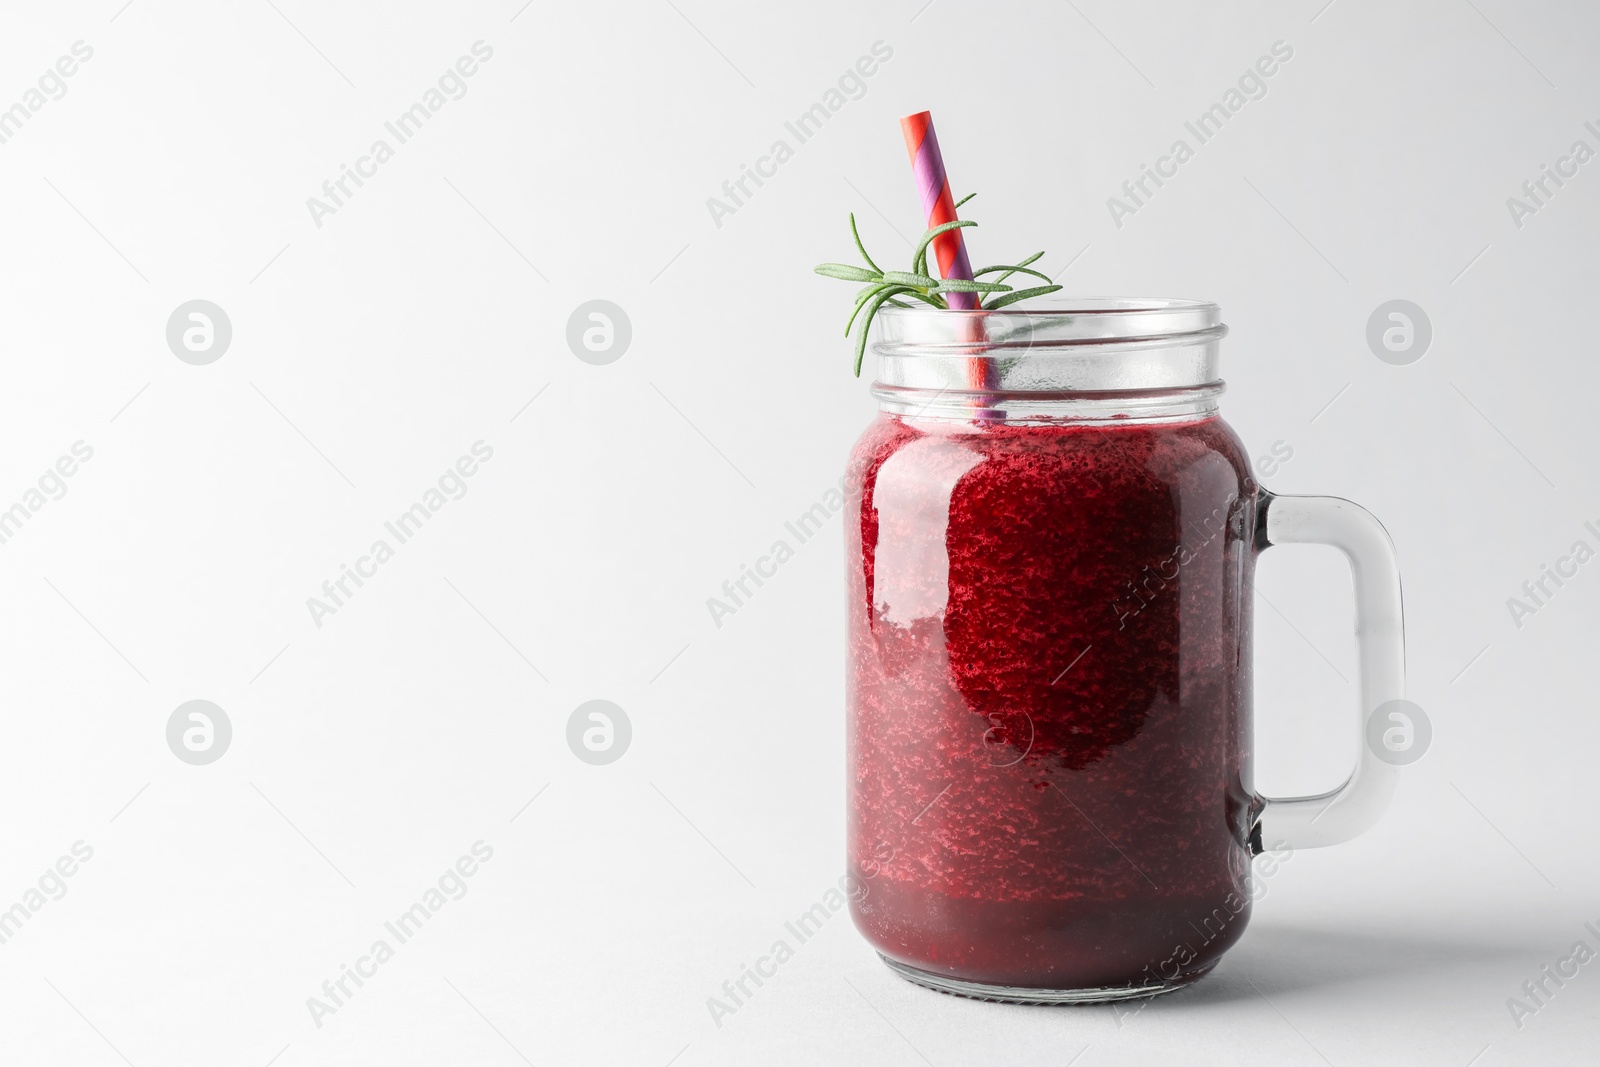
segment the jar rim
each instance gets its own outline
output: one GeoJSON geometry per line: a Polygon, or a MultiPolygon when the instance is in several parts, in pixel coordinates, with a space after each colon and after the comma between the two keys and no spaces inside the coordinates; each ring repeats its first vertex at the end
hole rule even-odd
{"type": "Polygon", "coordinates": [[[986,407],[1020,416],[1027,412],[1059,412],[1096,396],[1095,408],[1143,397],[1137,405],[1171,413],[1174,404],[1212,406],[1222,387],[1219,372],[1219,341],[1228,332],[1218,304],[1209,301],[1163,298],[1090,297],[1060,298],[1021,308],[964,311],[927,308],[884,308],[875,320],[877,373],[873,391],[886,411],[986,407]]]}
{"type": "Polygon", "coordinates": [[[995,310],[946,310],[922,306],[882,308],[879,312],[880,339],[873,347],[880,355],[913,354],[906,349],[924,350],[957,345],[965,350],[1026,347],[1031,349],[1069,345],[1219,339],[1227,333],[1217,302],[1178,298],[1075,297],[1040,300],[1025,307],[1014,306],[995,310]]]}
{"type": "Polygon", "coordinates": [[[1085,296],[1069,297],[1043,297],[1026,307],[1013,306],[996,310],[949,311],[921,305],[913,305],[907,308],[884,307],[879,314],[891,316],[914,314],[981,314],[1015,316],[1037,315],[1134,313],[1168,311],[1177,309],[1204,310],[1220,314],[1220,306],[1216,302],[1186,298],[1085,296]]]}

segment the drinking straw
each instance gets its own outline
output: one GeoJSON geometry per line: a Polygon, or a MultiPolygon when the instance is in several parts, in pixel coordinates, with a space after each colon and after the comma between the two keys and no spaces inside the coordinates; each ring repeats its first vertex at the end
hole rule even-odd
{"type": "MultiPolygon", "coordinates": [[[[929,229],[954,221],[958,216],[930,113],[926,111],[901,118],[900,123],[929,229]]],[[[935,238],[932,245],[941,275],[945,279],[972,280],[972,268],[967,254],[961,228],[956,228],[935,238]]],[[[957,292],[945,294],[950,309],[971,310],[977,308],[977,294],[957,292]]]]}
{"type": "MultiPolygon", "coordinates": [[[[958,218],[950,185],[930,113],[925,111],[900,118],[901,127],[929,230],[958,218]]],[[[936,236],[931,245],[942,279],[974,280],[961,227],[936,236]]],[[[995,385],[989,361],[981,357],[975,357],[967,362],[967,382],[974,390],[992,389],[995,385]]],[[[978,293],[952,292],[944,295],[951,310],[978,310],[978,293]]],[[[981,321],[968,324],[969,339],[982,344],[986,332],[981,321]]],[[[978,421],[988,421],[994,415],[979,404],[978,421]]]]}

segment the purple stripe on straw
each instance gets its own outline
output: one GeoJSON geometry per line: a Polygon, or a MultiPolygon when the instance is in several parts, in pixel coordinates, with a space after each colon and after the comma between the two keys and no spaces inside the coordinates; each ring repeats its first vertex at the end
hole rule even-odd
{"type": "MultiPolygon", "coordinates": [[[[935,131],[930,121],[913,160],[913,171],[923,209],[930,228],[952,221],[957,218],[935,131]]],[[[961,233],[957,229],[934,241],[934,252],[944,278],[972,280],[972,269],[961,233]],[[954,255],[947,260],[938,254],[954,245],[954,255]]],[[[945,293],[947,302],[952,309],[972,310],[977,307],[976,293],[945,293]]]]}

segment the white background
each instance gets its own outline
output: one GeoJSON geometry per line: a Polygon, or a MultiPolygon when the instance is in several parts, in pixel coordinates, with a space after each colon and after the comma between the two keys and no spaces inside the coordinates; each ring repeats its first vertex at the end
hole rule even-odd
{"type": "MultiPolygon", "coordinates": [[[[0,751],[0,909],[16,902],[79,839],[95,853],[0,951],[0,1062],[79,1065],[963,1063],[1592,1063],[1600,1027],[1600,962],[1590,963],[1519,1029],[1505,1003],[1600,920],[1593,795],[1599,564],[1591,564],[1518,629],[1505,602],[1600,519],[1593,422],[1600,162],[1590,163],[1519,229],[1504,202],[1600,120],[1593,7],[1486,0],[979,5],[898,3],[356,4],[104,0],[6,6],[0,17],[0,108],[14,103],[79,39],[94,57],[0,149],[4,387],[0,392],[0,508],[12,505],[79,439],[95,454],[0,550],[5,741],[0,751]],[[835,482],[873,406],[840,335],[852,288],[810,275],[814,262],[849,258],[846,212],[857,210],[868,246],[898,267],[921,224],[896,118],[931,108],[958,195],[975,190],[973,258],[987,262],[1042,249],[1071,294],[1200,296],[1224,307],[1225,413],[1255,456],[1292,446],[1270,489],[1348,495],[1385,520],[1405,571],[1411,697],[1431,713],[1437,736],[1380,827],[1351,845],[1295,855],[1271,880],[1248,933],[1212,977],[1141,1012],[992,1006],[936,995],[893,978],[840,915],[720,1028],[705,1003],[839,879],[843,865],[843,622],[838,521],[718,629],[704,604],[835,482]],[[1295,51],[1256,99],[1120,229],[1104,204],[1279,39],[1295,51]],[[316,627],[305,604],[480,439],[494,458],[337,613],[316,627]],[[495,50],[466,87],[319,229],[305,205],[479,39],[495,50]],[[306,1004],[479,839],[494,858],[338,1012],[314,1024],[306,1004]],[[705,203],[881,39],[894,57],[734,215],[715,226],[705,203]],[[632,718],[632,747],[612,766],[584,765],[566,747],[567,716],[593,698],[615,700],[632,718]],[[633,321],[632,346],[608,367],[580,363],[564,341],[572,309],[595,297],[617,302],[633,321]],[[1366,347],[1367,316],[1394,297],[1425,308],[1435,337],[1420,363],[1391,367],[1366,347]],[[190,767],[166,747],[168,715],[196,697],[225,708],[235,736],[218,763],[190,767]],[[168,315],[195,297],[226,309],[234,341],[211,366],[180,363],[164,340],[168,315]]],[[[1280,795],[1332,787],[1355,757],[1350,582],[1332,551],[1304,548],[1265,557],[1257,624],[1259,787],[1280,795]]]]}

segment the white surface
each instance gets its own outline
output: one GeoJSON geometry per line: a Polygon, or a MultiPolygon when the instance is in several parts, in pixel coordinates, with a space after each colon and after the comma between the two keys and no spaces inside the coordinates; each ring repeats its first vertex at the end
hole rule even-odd
{"type": "MultiPolygon", "coordinates": [[[[0,106],[82,39],[95,55],[0,151],[5,388],[0,395],[0,501],[15,501],[78,439],[95,454],[0,552],[6,743],[0,750],[0,902],[10,904],[79,839],[95,854],[0,952],[0,1062],[68,1065],[670,1063],[1048,1064],[1589,1063],[1600,1031],[1600,962],[1591,962],[1519,1030],[1505,1003],[1600,919],[1593,797],[1599,564],[1588,566],[1518,630],[1504,602],[1600,518],[1592,427],[1600,162],[1590,163],[1519,230],[1504,202],[1600,119],[1593,7],[1500,0],[1110,5],[807,4],[405,5],[105,2],[9,6],[0,16],[0,106]],[[841,556],[836,521],[718,629],[704,603],[832,485],[872,407],[839,335],[850,289],[807,272],[848,252],[845,212],[857,209],[870,247],[897,261],[919,224],[896,117],[931,107],[958,191],[976,190],[974,256],[986,260],[1044,249],[1074,293],[1210,297],[1225,308],[1225,412],[1256,456],[1293,446],[1271,489],[1350,496],[1381,516],[1397,544],[1408,599],[1410,696],[1430,711],[1438,736],[1378,828],[1350,845],[1294,855],[1215,976],[1138,1014],[989,1006],[936,996],[892,978],[839,915],[720,1029],[705,1002],[838,879],[843,863],[841,556]],[[1295,56],[1144,208],[1116,229],[1104,203],[1279,39],[1295,56]],[[304,204],[480,38],[495,50],[467,86],[319,229],[304,204]],[[306,1002],[480,838],[494,858],[336,1014],[314,1026],[306,1002]],[[480,439],[495,457],[320,630],[304,604],[480,439]],[[716,228],[704,203],[880,39],[894,56],[746,205],[716,228]],[[1371,310],[1393,297],[1417,301],[1433,319],[1433,348],[1411,367],[1380,363],[1363,340],[1371,310]],[[568,314],[590,298],[615,300],[632,317],[633,346],[609,367],[580,363],[563,341],[568,314]],[[224,358],[201,368],[174,359],[162,331],[175,306],[198,296],[226,308],[235,336],[224,358]],[[574,707],[603,696],[628,710],[635,739],[615,765],[583,765],[563,740],[574,707]],[[220,762],[194,768],[166,749],[167,716],[195,697],[226,708],[235,738],[220,762]]],[[[1352,761],[1348,580],[1332,550],[1279,548],[1265,559],[1258,633],[1259,788],[1282,796],[1336,785],[1352,761]]]]}

